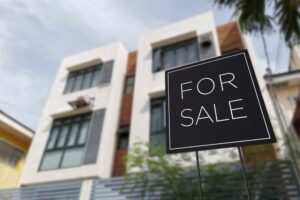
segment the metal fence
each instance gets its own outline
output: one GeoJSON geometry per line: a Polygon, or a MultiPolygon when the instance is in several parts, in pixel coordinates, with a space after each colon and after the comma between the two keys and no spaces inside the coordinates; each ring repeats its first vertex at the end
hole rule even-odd
{"type": "MultiPolygon", "coordinates": [[[[275,162],[271,162],[254,165],[249,165],[247,168],[247,174],[249,179],[249,183],[253,199],[265,200],[300,200],[300,188],[293,168],[290,161],[279,161],[275,162]]],[[[159,190],[159,185],[155,185],[157,190],[153,191],[147,191],[147,187],[136,180],[121,177],[102,180],[94,180],[91,196],[91,200],[123,200],[127,199],[132,200],[142,200],[167,199],[174,199],[174,196],[166,191],[159,190]]],[[[242,178],[239,164],[231,164],[231,173],[220,173],[216,176],[212,176],[204,173],[202,177],[204,197],[203,199],[210,200],[240,200],[247,199],[246,190],[242,178]]],[[[190,173],[188,177],[191,181],[195,182],[195,187],[197,187],[197,177],[195,173],[190,173]]],[[[154,185],[160,182],[159,181],[155,181],[154,185]]],[[[194,199],[199,199],[196,195],[194,199]]]]}
{"type": "Polygon", "coordinates": [[[39,186],[29,187],[24,187],[17,189],[4,190],[0,191],[0,200],[78,200],[80,195],[81,188],[82,182],[70,182],[66,183],[60,183],[43,185],[39,186]]]}
{"type": "MultiPolygon", "coordinates": [[[[246,169],[249,180],[249,183],[253,199],[266,200],[300,200],[300,188],[291,162],[287,161],[277,161],[253,165],[248,165],[246,169]]],[[[89,195],[91,200],[150,200],[167,198],[174,199],[169,191],[165,191],[163,186],[156,185],[156,190],[149,190],[149,185],[160,183],[160,177],[154,177],[154,181],[146,186],[140,180],[129,178],[120,177],[107,179],[97,179],[93,180],[93,184],[89,195]]],[[[229,173],[219,173],[212,176],[209,172],[210,170],[203,169],[202,173],[204,200],[242,200],[247,199],[246,191],[242,178],[241,169],[238,163],[232,163],[228,165],[230,169],[229,173]]],[[[18,188],[19,189],[0,190],[0,200],[89,200],[88,199],[80,199],[80,195],[82,191],[83,185],[81,181],[75,182],[68,182],[18,188]]],[[[197,187],[196,173],[189,172],[187,177],[195,188],[197,187]]],[[[216,171],[219,167],[216,165],[216,171]]]]}

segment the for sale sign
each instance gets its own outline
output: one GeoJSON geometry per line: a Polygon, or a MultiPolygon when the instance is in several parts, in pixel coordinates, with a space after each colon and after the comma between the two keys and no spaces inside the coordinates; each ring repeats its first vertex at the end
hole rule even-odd
{"type": "Polygon", "coordinates": [[[167,134],[167,152],[170,153],[212,149],[245,145],[256,144],[272,143],[276,142],[272,127],[252,65],[250,58],[247,51],[243,50],[230,54],[168,70],[165,72],[166,84],[166,96],[167,104],[166,108],[167,134]]]}

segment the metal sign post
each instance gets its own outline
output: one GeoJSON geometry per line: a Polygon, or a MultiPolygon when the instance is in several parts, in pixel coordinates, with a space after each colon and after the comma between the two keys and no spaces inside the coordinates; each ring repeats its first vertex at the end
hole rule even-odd
{"type": "Polygon", "coordinates": [[[195,151],[196,153],[197,168],[198,176],[198,180],[199,188],[198,186],[199,192],[199,200],[202,200],[202,191],[201,180],[200,167],[199,162],[199,158],[198,151],[195,151]]]}
{"type": "Polygon", "coordinates": [[[245,185],[247,190],[248,199],[251,200],[252,200],[250,191],[247,179],[245,168],[243,158],[241,151],[241,147],[236,147],[238,148],[239,156],[243,172],[243,176],[245,185]]]}

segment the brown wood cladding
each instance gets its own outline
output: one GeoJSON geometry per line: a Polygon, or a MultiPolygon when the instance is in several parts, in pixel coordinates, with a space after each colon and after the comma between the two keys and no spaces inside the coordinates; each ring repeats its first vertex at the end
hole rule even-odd
{"type": "MultiPolygon", "coordinates": [[[[119,127],[129,126],[130,124],[133,99],[133,92],[131,93],[123,93],[121,107],[120,116],[119,127]]],[[[127,154],[128,150],[126,149],[117,149],[115,154],[115,158],[113,171],[112,175],[115,176],[122,176],[125,174],[126,170],[126,164],[124,160],[124,158],[127,154]]],[[[126,77],[135,76],[136,63],[137,57],[137,52],[135,51],[128,54],[128,58],[126,70],[126,77]]]]}
{"type": "Polygon", "coordinates": [[[275,150],[274,145],[270,144],[264,144],[260,145],[256,145],[248,146],[242,148],[243,154],[244,159],[246,163],[255,163],[272,161],[276,160],[276,154],[275,150]]]}
{"type": "Polygon", "coordinates": [[[122,98],[122,107],[120,117],[120,126],[129,126],[131,118],[131,114],[133,98],[133,93],[128,93],[130,94],[124,94],[122,98]]]}
{"type": "MultiPolygon", "coordinates": [[[[131,117],[132,104],[133,100],[133,93],[127,93],[129,94],[124,94],[122,98],[121,112],[120,115],[120,126],[129,126],[131,117]]],[[[135,75],[136,64],[137,56],[137,52],[135,51],[129,53],[128,58],[126,73],[126,77],[133,76],[135,75]]]]}
{"type": "Polygon", "coordinates": [[[114,165],[114,167],[113,174],[111,174],[115,177],[116,176],[123,176],[125,174],[126,170],[125,160],[124,160],[127,155],[128,151],[127,149],[120,149],[116,150],[114,165]]]}
{"type": "Polygon", "coordinates": [[[225,24],[217,27],[217,31],[218,39],[221,51],[222,52],[226,52],[239,49],[240,50],[244,49],[244,47],[240,32],[237,22],[230,22],[232,23],[225,24]]]}
{"type": "Polygon", "coordinates": [[[130,76],[134,76],[135,74],[136,65],[137,57],[137,51],[133,51],[135,52],[130,52],[128,56],[127,68],[126,73],[126,77],[130,76]]]}

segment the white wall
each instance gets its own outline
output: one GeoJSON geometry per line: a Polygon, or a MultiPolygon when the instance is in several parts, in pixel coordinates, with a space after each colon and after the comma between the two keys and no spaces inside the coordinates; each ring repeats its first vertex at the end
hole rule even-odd
{"type": "Polygon", "coordinates": [[[45,107],[33,141],[26,161],[20,183],[24,185],[34,184],[53,181],[62,181],[92,177],[98,177],[103,178],[110,177],[112,172],[115,144],[115,138],[118,127],[120,107],[121,103],[128,52],[121,43],[118,42],[64,58],[60,66],[45,107]],[[95,104],[93,110],[102,108],[106,108],[105,115],[99,148],[97,163],[92,165],[84,165],[72,168],[38,172],[39,167],[52,124],[52,115],[60,113],[63,115],[73,109],[66,103],[70,100],[75,100],[77,97],[87,95],[95,98],[95,104]],[[68,74],[68,68],[73,67],[73,68],[84,67],[87,63],[91,63],[98,60],[107,61],[114,60],[112,78],[110,83],[64,95],[63,92],[68,74]]]}
{"type": "Polygon", "coordinates": [[[291,53],[290,64],[290,69],[293,70],[299,70],[300,68],[300,45],[295,45],[292,49],[291,53]]]}
{"type": "MultiPolygon", "coordinates": [[[[195,36],[212,31],[214,35],[214,44],[216,45],[217,55],[220,55],[220,51],[216,32],[216,28],[212,14],[210,12],[157,29],[144,34],[140,37],[138,49],[138,55],[134,95],[132,116],[130,134],[130,148],[138,141],[149,142],[150,136],[150,100],[157,97],[164,96],[165,92],[165,88],[164,71],[152,73],[152,48],[161,45],[168,43],[168,41],[175,42],[185,39],[184,36],[189,37],[194,34],[195,36]]],[[[255,54],[248,36],[243,36],[243,41],[248,50],[262,91],[272,122],[277,137],[281,139],[281,134],[278,128],[277,120],[271,100],[265,85],[261,68],[257,63],[255,54]]],[[[202,163],[212,163],[217,162],[232,161],[232,152],[236,155],[237,160],[237,148],[228,148],[219,150],[201,152],[203,158],[202,163]]]]}
{"type": "MultiPolygon", "coordinates": [[[[130,142],[129,146],[132,147],[137,142],[149,142],[150,136],[150,104],[151,98],[163,97],[165,94],[165,82],[164,71],[152,73],[152,52],[153,46],[156,47],[160,45],[177,42],[193,37],[197,37],[208,32],[212,32],[214,37],[215,50],[217,55],[220,55],[219,43],[217,38],[216,27],[212,13],[208,12],[164,27],[148,32],[142,35],[139,40],[137,64],[134,95],[130,134],[130,142]]],[[[229,161],[231,152],[236,150],[231,148],[226,149],[211,151],[202,151],[200,156],[203,157],[203,162],[212,163],[219,161],[229,161]]]]}

